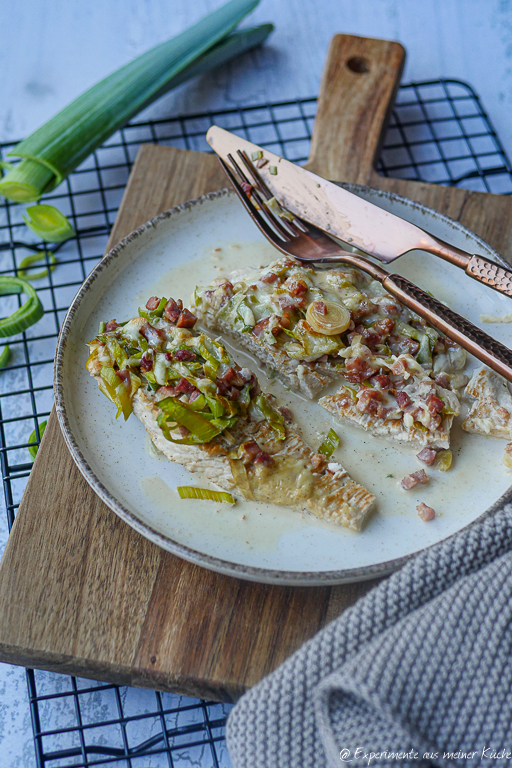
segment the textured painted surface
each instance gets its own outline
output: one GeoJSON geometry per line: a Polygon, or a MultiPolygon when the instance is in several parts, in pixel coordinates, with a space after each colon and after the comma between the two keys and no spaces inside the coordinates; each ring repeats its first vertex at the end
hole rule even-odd
{"type": "MultiPolygon", "coordinates": [[[[246,57],[242,64],[228,66],[165,97],[147,112],[147,116],[165,117],[170,115],[316,94],[330,37],[337,31],[400,40],[409,52],[403,81],[453,76],[470,82],[479,94],[508,152],[512,156],[512,127],[509,118],[512,101],[512,2],[506,0],[399,0],[280,0],[264,0],[251,18],[251,23],[273,20],[277,28],[267,47],[246,57]]],[[[2,96],[0,103],[0,141],[9,141],[26,135],[87,87],[144,50],[174,34],[220,4],[217,0],[198,0],[194,3],[163,0],[68,3],[52,0],[42,3],[31,0],[25,3],[8,3],[9,34],[4,37],[1,48],[2,96]]],[[[0,764],[14,768],[35,766],[24,670],[0,664],[0,764]]],[[[45,726],[63,727],[74,714],[61,699],[57,706],[47,706],[45,726]]],[[[108,692],[91,694],[88,712],[92,720],[105,718],[112,705],[108,692]]],[[[129,690],[123,693],[134,713],[154,708],[150,692],[129,690]]],[[[38,673],[38,682],[50,692],[66,689],[70,678],[38,673]]],[[[31,422],[21,422],[12,427],[9,443],[24,442],[32,428],[31,422]]],[[[20,397],[9,399],[10,416],[22,416],[30,412],[30,404],[20,397]]],[[[24,388],[27,383],[3,376],[2,391],[24,388]]],[[[7,535],[4,510],[0,508],[0,547],[2,552],[7,535]]],[[[183,763],[208,765],[207,755],[195,754],[183,763]]],[[[64,746],[64,736],[54,747],[64,746]]]]}

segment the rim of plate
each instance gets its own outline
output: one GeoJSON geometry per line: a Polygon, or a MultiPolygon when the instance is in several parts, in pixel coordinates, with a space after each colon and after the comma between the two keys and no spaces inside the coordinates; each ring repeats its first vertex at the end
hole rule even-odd
{"type": "MultiPolygon", "coordinates": [[[[54,377],[55,407],[59,424],[67,446],[76,465],[85,479],[101,500],[125,522],[142,535],[165,550],[186,560],[223,574],[256,582],[294,586],[326,586],[367,580],[374,577],[386,575],[398,569],[416,555],[453,537],[495,512],[506,502],[512,501],[512,485],[491,507],[484,511],[474,520],[448,536],[429,546],[407,555],[371,565],[332,571],[291,571],[270,569],[236,563],[206,554],[178,542],[164,535],[139,519],[116,498],[103,484],[96,475],[78,446],[69,422],[63,388],[63,369],[67,343],[78,307],[97,278],[130,244],[165,221],[197,206],[225,197],[237,196],[233,189],[224,188],[185,202],[165,211],[134,230],[103,256],[80,287],[66,314],[58,338],[55,358],[54,377]]],[[[466,227],[442,213],[395,193],[357,184],[336,182],[340,186],[355,192],[371,192],[383,197],[409,206],[445,223],[455,230],[468,235],[488,252],[489,256],[505,266],[510,266],[488,243],[466,227]]]]}

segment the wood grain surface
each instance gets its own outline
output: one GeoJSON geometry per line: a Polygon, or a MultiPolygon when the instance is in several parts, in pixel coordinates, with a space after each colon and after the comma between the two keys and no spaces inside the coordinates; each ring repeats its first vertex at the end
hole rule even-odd
{"type": "MultiPolygon", "coordinates": [[[[102,504],[82,478],[67,451],[55,417],[52,413],[0,567],[0,660],[121,683],[175,691],[220,700],[234,700],[371,587],[372,582],[329,588],[287,588],[254,584],[222,576],[182,561],[143,539],[102,504]]],[[[475,230],[510,260],[512,256],[512,199],[402,180],[382,179],[373,168],[385,121],[403,66],[403,49],[396,43],[339,35],[332,40],[324,75],[312,148],[311,167],[324,176],[389,189],[437,208],[475,230]]],[[[175,204],[227,184],[214,156],[147,144],[138,154],[109,243],[113,244],[141,223],[175,204]]]]}

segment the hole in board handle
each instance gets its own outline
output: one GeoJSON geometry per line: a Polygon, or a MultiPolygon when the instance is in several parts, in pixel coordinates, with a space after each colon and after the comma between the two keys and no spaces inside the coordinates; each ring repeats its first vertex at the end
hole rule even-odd
{"type": "Polygon", "coordinates": [[[363,57],[355,56],[347,60],[346,65],[351,71],[357,74],[364,74],[370,72],[370,64],[369,60],[363,57]]]}

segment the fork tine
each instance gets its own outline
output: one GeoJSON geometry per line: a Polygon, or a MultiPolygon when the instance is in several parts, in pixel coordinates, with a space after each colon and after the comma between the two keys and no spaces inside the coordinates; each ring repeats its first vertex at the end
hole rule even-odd
{"type": "Polygon", "coordinates": [[[250,193],[254,196],[261,208],[262,214],[278,232],[284,240],[289,241],[290,239],[290,235],[295,236],[295,232],[283,226],[283,220],[273,214],[273,213],[265,204],[265,200],[254,187],[235,160],[231,154],[228,154],[228,158],[244,183],[252,187],[252,192],[250,193]]]}
{"type": "MultiPolygon", "coordinates": [[[[254,165],[245,152],[238,150],[237,153],[249,173],[260,191],[265,197],[268,200],[274,196],[270,190],[254,165]]],[[[293,223],[285,219],[282,219],[283,223],[289,230],[292,234],[297,235],[308,231],[307,227],[302,220],[294,216],[293,223]]]]}
{"type": "MultiPolygon", "coordinates": [[[[286,253],[280,246],[279,242],[276,242],[277,238],[282,236],[276,234],[249,198],[245,193],[228,165],[219,157],[220,163],[231,182],[235,190],[246,210],[267,239],[273,243],[279,249],[286,253]]],[[[291,240],[287,236],[286,241],[291,240]]]]}

